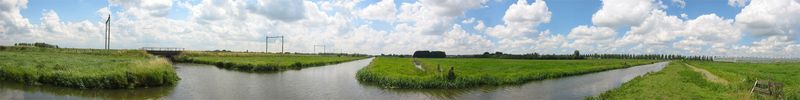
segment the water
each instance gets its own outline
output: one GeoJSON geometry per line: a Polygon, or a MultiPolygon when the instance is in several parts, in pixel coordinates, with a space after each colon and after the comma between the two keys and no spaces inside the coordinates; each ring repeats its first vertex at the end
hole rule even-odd
{"type": "Polygon", "coordinates": [[[582,99],[586,96],[593,96],[617,87],[637,76],[662,69],[667,63],[665,62],[622,69],[613,70],[589,74],[530,82],[522,85],[508,86],[490,86],[466,89],[385,89],[372,85],[359,83],[355,78],[356,71],[368,65],[372,58],[350,62],[320,67],[313,67],[300,70],[293,70],[269,73],[249,73],[220,69],[211,65],[191,64],[175,64],[176,69],[182,80],[175,86],[138,89],[96,90],[83,90],[46,86],[28,86],[10,82],[0,82],[0,100],[15,99],[82,99],[105,98],[109,99],[120,98],[151,99],[210,99],[239,100],[262,99],[278,99],[282,100],[293,99],[331,99],[350,100],[359,99],[384,100],[411,99],[415,100],[436,99],[499,99],[503,100],[516,99],[582,99]]]}

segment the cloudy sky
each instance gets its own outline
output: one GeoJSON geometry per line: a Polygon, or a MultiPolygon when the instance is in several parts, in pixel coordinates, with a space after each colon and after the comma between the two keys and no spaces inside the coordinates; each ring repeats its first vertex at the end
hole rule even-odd
{"type": "MultiPolygon", "coordinates": [[[[442,50],[450,54],[472,54],[499,51],[509,53],[571,53],[574,49],[587,53],[637,53],[732,56],[783,57],[800,57],[800,0],[543,0],[349,0],[317,1],[285,0],[119,0],[1,0],[0,5],[0,45],[11,45],[18,42],[45,42],[73,48],[103,48],[105,16],[111,15],[112,41],[111,47],[117,49],[134,49],[144,47],[178,47],[196,50],[206,50],[225,49],[239,51],[264,51],[265,36],[286,36],[285,50],[289,52],[320,52],[322,48],[313,45],[325,45],[328,52],[352,52],[372,54],[390,53],[409,54],[416,50],[442,50]]],[[[271,51],[280,51],[280,41],[269,41],[271,51]]]]}

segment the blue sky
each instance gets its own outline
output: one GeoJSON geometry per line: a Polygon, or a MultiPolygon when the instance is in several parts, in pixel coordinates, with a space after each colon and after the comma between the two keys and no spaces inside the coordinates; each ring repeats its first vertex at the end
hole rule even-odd
{"type": "MultiPolygon", "coordinates": [[[[307,1],[285,0],[252,0],[234,1],[202,0],[136,1],[72,0],[49,1],[45,0],[13,0],[17,2],[24,2],[24,6],[9,4],[3,5],[19,8],[19,15],[28,20],[22,24],[8,24],[7,32],[17,32],[22,34],[4,34],[1,38],[8,38],[2,44],[18,42],[56,42],[67,47],[96,48],[98,40],[90,37],[102,37],[101,29],[93,26],[102,26],[102,9],[109,7],[114,19],[112,28],[121,35],[112,37],[121,39],[119,43],[131,44],[119,48],[135,48],[152,45],[165,46],[186,46],[190,49],[209,50],[224,48],[245,51],[259,51],[266,32],[272,32],[276,35],[289,35],[290,52],[315,52],[306,50],[316,44],[327,44],[346,52],[387,53],[398,53],[405,54],[415,50],[443,50],[453,54],[468,54],[497,51],[513,53],[568,53],[573,50],[581,50],[590,53],[644,53],[737,56],[780,56],[800,49],[798,32],[800,20],[794,15],[800,13],[796,11],[783,11],[774,8],[794,8],[798,5],[784,5],[799,2],[790,0],[767,1],[761,0],[552,0],[527,0],[525,5],[516,0],[476,0],[470,1],[448,0],[395,0],[391,3],[380,0],[315,0],[307,1]],[[42,18],[49,14],[56,14],[61,23],[43,23],[42,18]],[[61,35],[75,38],[29,37],[42,34],[61,35]],[[86,33],[88,38],[80,38],[77,33],[86,33]],[[197,40],[216,40],[225,42],[210,42],[197,40]],[[758,16],[779,16],[774,18],[762,18],[758,16]],[[483,21],[484,27],[476,26],[483,21]],[[476,19],[472,23],[465,20],[476,19]],[[519,7],[512,10],[513,4],[519,7]],[[62,41],[67,39],[80,41],[62,41]]],[[[2,20],[18,23],[14,20],[2,20]]]]}

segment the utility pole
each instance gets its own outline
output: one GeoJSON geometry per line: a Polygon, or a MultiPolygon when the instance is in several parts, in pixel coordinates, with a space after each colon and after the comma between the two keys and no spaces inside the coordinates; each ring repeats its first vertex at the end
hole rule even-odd
{"type": "Polygon", "coordinates": [[[313,45],[314,47],[314,51],[316,51],[316,47],[318,46],[322,47],[322,53],[325,53],[325,45],[313,45]]]}
{"type": "Polygon", "coordinates": [[[284,36],[277,36],[269,37],[271,36],[266,36],[266,42],[265,40],[266,46],[265,54],[266,53],[268,53],[269,41],[270,38],[280,38],[281,40],[281,53],[285,52],[284,51],[284,36]]]}

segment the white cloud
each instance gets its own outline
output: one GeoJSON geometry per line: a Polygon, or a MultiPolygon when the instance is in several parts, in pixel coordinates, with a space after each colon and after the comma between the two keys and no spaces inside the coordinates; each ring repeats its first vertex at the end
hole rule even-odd
{"type": "Polygon", "coordinates": [[[360,11],[358,13],[359,16],[365,19],[374,20],[381,20],[389,22],[393,22],[396,18],[396,14],[397,10],[395,6],[394,0],[383,0],[375,4],[371,4],[360,11]]]}
{"type": "Polygon", "coordinates": [[[481,20],[479,20],[477,25],[476,25],[472,28],[479,31],[483,31],[486,27],[483,21],[481,20]]]}
{"type": "Polygon", "coordinates": [[[631,29],[617,42],[621,45],[636,45],[655,46],[662,46],[666,45],[670,42],[672,42],[677,38],[679,34],[678,32],[683,29],[683,21],[675,16],[666,15],[666,13],[660,10],[653,10],[651,15],[648,15],[644,21],[639,24],[641,25],[631,27],[631,29]]]}
{"type": "Polygon", "coordinates": [[[463,20],[462,23],[467,24],[474,23],[476,19],[474,17],[472,18],[468,18],[463,20]]]}
{"type": "Polygon", "coordinates": [[[27,29],[31,26],[27,19],[20,14],[20,10],[27,7],[27,0],[3,0],[0,4],[0,20],[0,35],[0,44],[11,44],[16,40],[13,35],[18,35],[29,32],[31,31],[27,29]]]}
{"type": "Polygon", "coordinates": [[[480,7],[489,0],[419,0],[422,4],[426,6],[431,10],[437,15],[444,16],[452,17],[453,16],[459,16],[463,15],[466,11],[467,10],[476,8],[480,7]]]}
{"type": "Polygon", "coordinates": [[[707,47],[713,50],[706,53],[727,53],[727,48],[730,48],[730,46],[736,44],[742,37],[742,32],[737,28],[733,24],[733,20],[729,19],[724,19],[720,17],[715,14],[705,14],[707,15],[702,15],[693,20],[686,21],[684,36],[691,39],[685,39],[682,41],[696,41],[701,42],[706,44],[700,46],[705,46],[709,45],[712,47],[707,47]]]}
{"type": "Polygon", "coordinates": [[[750,0],[728,0],[728,5],[733,6],[741,7],[746,5],[746,3],[750,0]]]}
{"type": "Polygon", "coordinates": [[[685,8],[686,4],[687,3],[683,0],[672,0],[672,3],[676,4],[681,8],[685,8]]]}
{"type": "Polygon", "coordinates": [[[304,14],[306,10],[302,0],[256,0],[256,3],[249,3],[246,8],[253,13],[261,15],[270,19],[282,21],[287,22],[291,22],[306,18],[305,17],[304,14]]]}
{"type": "Polygon", "coordinates": [[[649,16],[651,11],[656,8],[652,0],[603,0],[603,4],[601,8],[592,16],[592,20],[593,24],[603,27],[615,27],[634,26],[638,26],[642,22],[649,16]]]}
{"type": "Polygon", "coordinates": [[[129,13],[133,13],[133,15],[138,15],[135,17],[139,18],[156,17],[164,17],[168,15],[169,11],[172,7],[172,1],[164,0],[113,0],[109,0],[109,3],[113,5],[114,6],[120,6],[124,8],[129,13]]]}
{"type": "Polygon", "coordinates": [[[511,5],[507,10],[503,18],[504,24],[491,27],[487,29],[487,33],[491,36],[497,37],[503,39],[508,39],[521,38],[528,37],[528,34],[535,32],[538,25],[542,23],[548,23],[552,14],[548,9],[547,5],[544,1],[538,0],[534,3],[528,4],[526,0],[520,0],[516,3],[511,5]]]}
{"type": "Polygon", "coordinates": [[[755,0],[750,2],[750,4],[743,8],[741,12],[736,15],[736,24],[744,29],[744,31],[749,32],[754,35],[759,36],[794,36],[799,35],[800,23],[800,13],[800,1],[794,0],[755,0]]]}
{"type": "Polygon", "coordinates": [[[602,27],[588,26],[582,25],[577,27],[573,28],[567,36],[568,39],[572,39],[573,40],[572,44],[569,45],[573,48],[575,48],[581,50],[587,50],[591,51],[598,50],[606,50],[610,49],[610,48],[609,44],[613,42],[615,39],[616,33],[613,29],[606,27],[602,27]]]}

